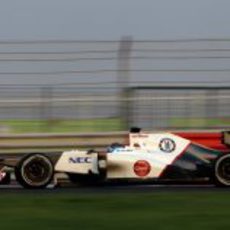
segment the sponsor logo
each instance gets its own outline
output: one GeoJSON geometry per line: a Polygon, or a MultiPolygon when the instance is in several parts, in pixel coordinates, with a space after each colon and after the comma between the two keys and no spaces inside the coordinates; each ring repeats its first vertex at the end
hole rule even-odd
{"type": "Polygon", "coordinates": [[[150,136],[146,134],[136,134],[131,136],[133,137],[131,138],[148,138],[150,136]]]}
{"type": "Polygon", "coordinates": [[[133,169],[136,175],[140,177],[144,177],[148,175],[150,173],[151,169],[151,165],[149,164],[150,163],[144,160],[140,160],[138,161],[134,164],[134,165],[133,169]]]}
{"type": "Polygon", "coordinates": [[[161,140],[159,144],[159,146],[160,150],[164,152],[169,153],[173,152],[176,148],[176,146],[175,141],[169,138],[165,138],[161,140]]]}
{"type": "Polygon", "coordinates": [[[69,159],[69,163],[78,164],[87,163],[89,163],[87,164],[92,163],[92,158],[88,157],[70,157],[69,159]]]}

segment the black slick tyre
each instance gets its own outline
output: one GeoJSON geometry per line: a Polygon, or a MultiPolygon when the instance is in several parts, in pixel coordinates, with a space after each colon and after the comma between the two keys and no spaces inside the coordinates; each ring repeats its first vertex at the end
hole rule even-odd
{"type": "Polygon", "coordinates": [[[216,159],[214,166],[214,176],[215,184],[220,187],[230,187],[230,154],[225,154],[216,159]]]}
{"type": "Polygon", "coordinates": [[[49,157],[45,156],[44,154],[38,153],[31,153],[22,158],[18,163],[15,168],[15,175],[16,179],[24,188],[37,189],[44,188],[53,180],[54,170],[53,164],[49,157]]]}

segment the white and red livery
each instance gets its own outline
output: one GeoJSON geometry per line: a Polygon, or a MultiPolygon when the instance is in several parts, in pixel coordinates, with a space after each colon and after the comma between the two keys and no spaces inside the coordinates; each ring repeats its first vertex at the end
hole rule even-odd
{"type": "Polygon", "coordinates": [[[226,186],[230,186],[230,166],[229,139],[229,132],[224,132],[218,133],[212,141],[204,139],[204,133],[199,136],[203,138],[198,139],[199,134],[163,132],[143,132],[137,128],[133,128],[129,134],[129,140],[127,145],[115,143],[110,146],[104,151],[98,151],[92,150],[88,151],[78,150],[67,151],[50,155],[43,153],[30,153],[21,158],[16,164],[12,164],[6,159],[1,162],[3,165],[14,168],[17,181],[23,186],[27,188],[44,188],[52,181],[55,173],[64,173],[68,175],[70,181],[83,184],[98,183],[117,180],[133,181],[150,181],[154,182],[159,181],[208,181],[217,185],[226,186]]]}

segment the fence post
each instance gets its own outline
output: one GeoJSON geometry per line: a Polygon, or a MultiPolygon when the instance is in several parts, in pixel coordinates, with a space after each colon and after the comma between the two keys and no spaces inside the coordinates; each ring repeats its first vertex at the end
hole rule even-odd
{"type": "Polygon", "coordinates": [[[117,82],[119,102],[119,115],[121,119],[123,127],[128,130],[130,124],[129,113],[129,92],[130,72],[130,56],[132,49],[132,45],[133,41],[131,36],[125,36],[121,38],[118,51],[117,75],[117,82]]]}

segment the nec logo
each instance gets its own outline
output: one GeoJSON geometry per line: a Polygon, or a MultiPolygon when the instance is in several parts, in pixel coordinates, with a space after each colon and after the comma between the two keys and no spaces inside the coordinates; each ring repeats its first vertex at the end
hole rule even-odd
{"type": "Polygon", "coordinates": [[[77,164],[88,163],[92,163],[92,158],[88,157],[70,157],[69,159],[69,163],[77,164]]]}

